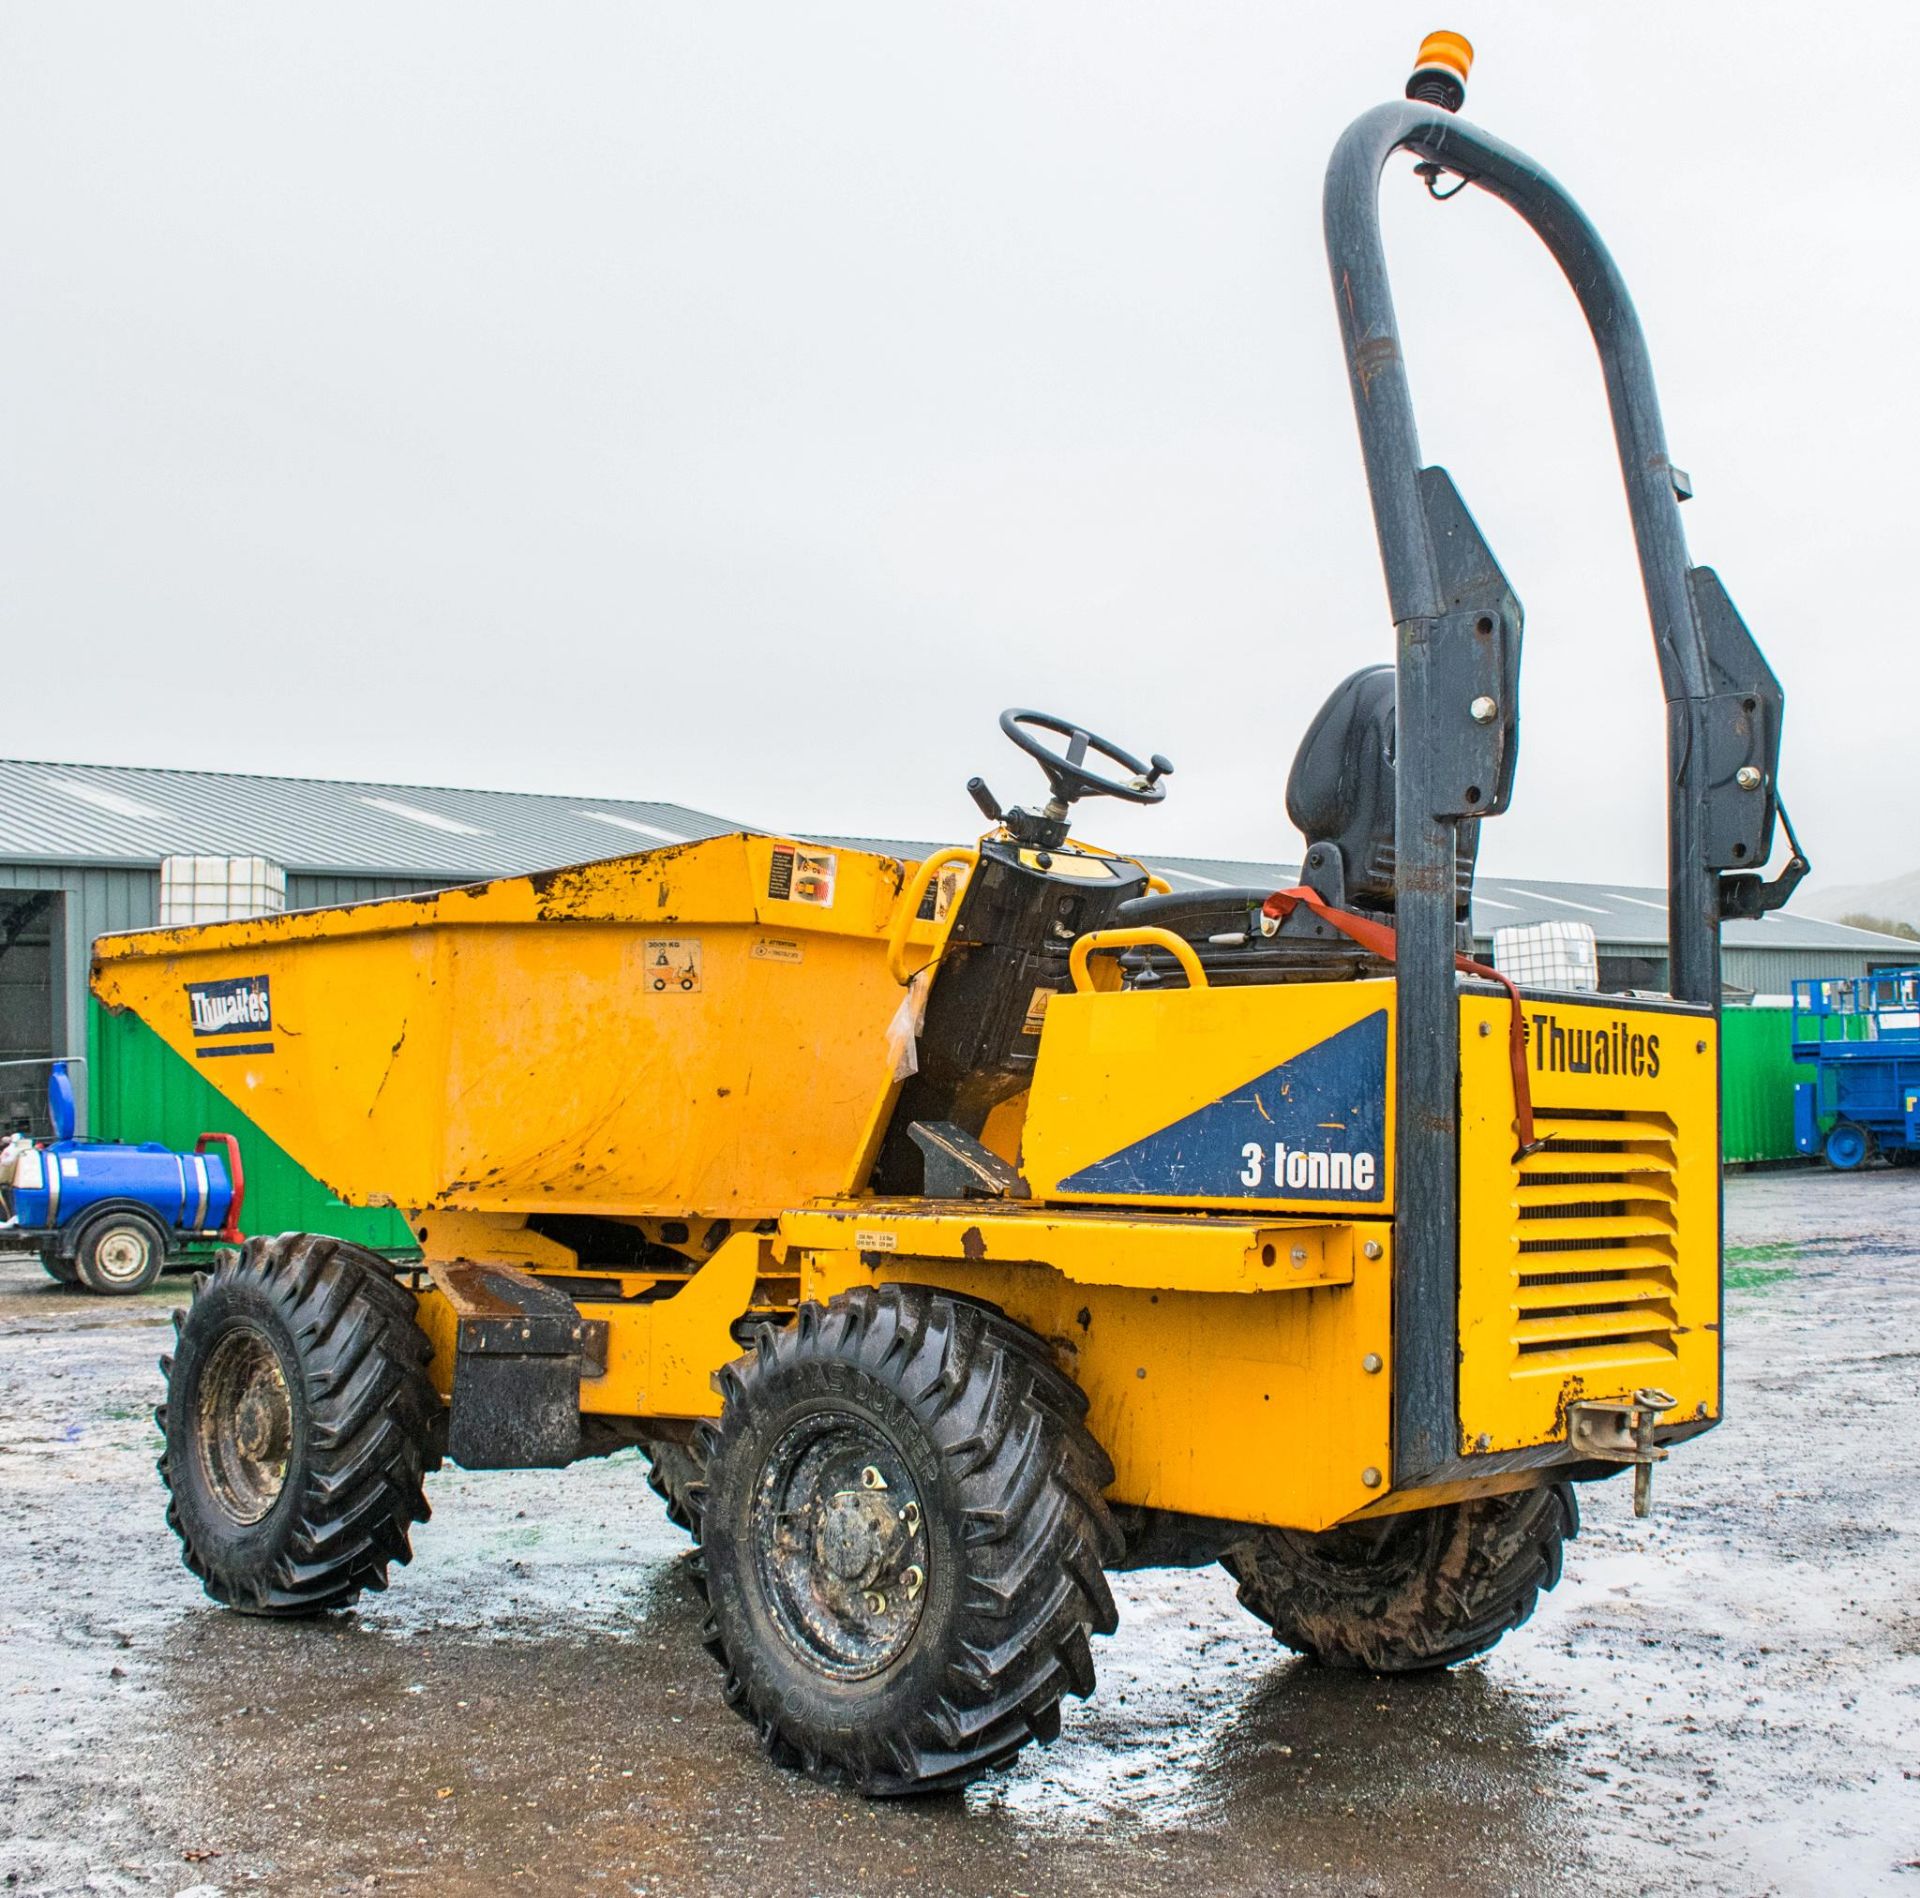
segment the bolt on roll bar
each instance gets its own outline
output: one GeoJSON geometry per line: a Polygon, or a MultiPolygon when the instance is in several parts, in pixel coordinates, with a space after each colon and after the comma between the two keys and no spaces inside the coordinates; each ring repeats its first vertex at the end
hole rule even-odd
{"type": "Polygon", "coordinates": [[[1380,231],[1379,183],[1388,158],[1403,149],[1422,159],[1430,187],[1442,169],[1508,203],[1540,237],[1575,291],[1600,357],[1667,707],[1670,991],[1676,1000],[1718,1009],[1721,917],[1760,914],[1783,903],[1807,868],[1799,852],[1771,884],[1759,879],[1772,844],[1782,693],[1712,569],[1690,567],[1678,508],[1689,486],[1669,460],[1645,338],[1620,272],[1585,214],[1558,183],[1529,157],[1450,114],[1462,87],[1422,88],[1417,71],[1410,102],[1381,105],[1353,122],[1334,148],[1324,187],[1324,232],[1397,644],[1396,919],[1398,938],[1396,1057],[1395,1481],[1402,1486],[1457,1462],[1457,1050],[1455,825],[1506,808],[1516,746],[1520,608],[1443,470],[1423,467],[1380,231]]]}

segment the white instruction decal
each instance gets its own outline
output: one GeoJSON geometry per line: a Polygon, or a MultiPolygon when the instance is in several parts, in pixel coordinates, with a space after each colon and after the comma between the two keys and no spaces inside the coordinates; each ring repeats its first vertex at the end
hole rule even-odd
{"type": "Polygon", "coordinates": [[[768,897],[830,908],[833,904],[837,871],[836,853],[780,843],[772,852],[768,885],[768,897]]]}

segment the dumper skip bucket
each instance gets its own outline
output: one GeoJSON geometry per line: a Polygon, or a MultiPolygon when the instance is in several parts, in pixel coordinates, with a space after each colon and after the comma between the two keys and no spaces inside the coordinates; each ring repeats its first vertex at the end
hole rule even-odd
{"type": "Polygon", "coordinates": [[[414,897],[233,923],[104,937],[96,947],[94,991],[109,1009],[132,1011],[343,1201],[408,1209],[764,1217],[814,1195],[852,1190],[863,1178],[893,1090],[903,1042],[902,947],[922,961],[936,925],[914,919],[921,892],[894,858],[734,834],[597,863],[414,897]]]}

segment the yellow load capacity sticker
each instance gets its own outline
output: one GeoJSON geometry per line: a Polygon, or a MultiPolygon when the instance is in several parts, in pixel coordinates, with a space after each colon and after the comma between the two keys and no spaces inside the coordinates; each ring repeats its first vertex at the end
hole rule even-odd
{"type": "Polygon", "coordinates": [[[651,992],[667,994],[696,993],[702,990],[702,950],[700,939],[649,939],[644,942],[643,959],[646,986],[651,992]]]}

